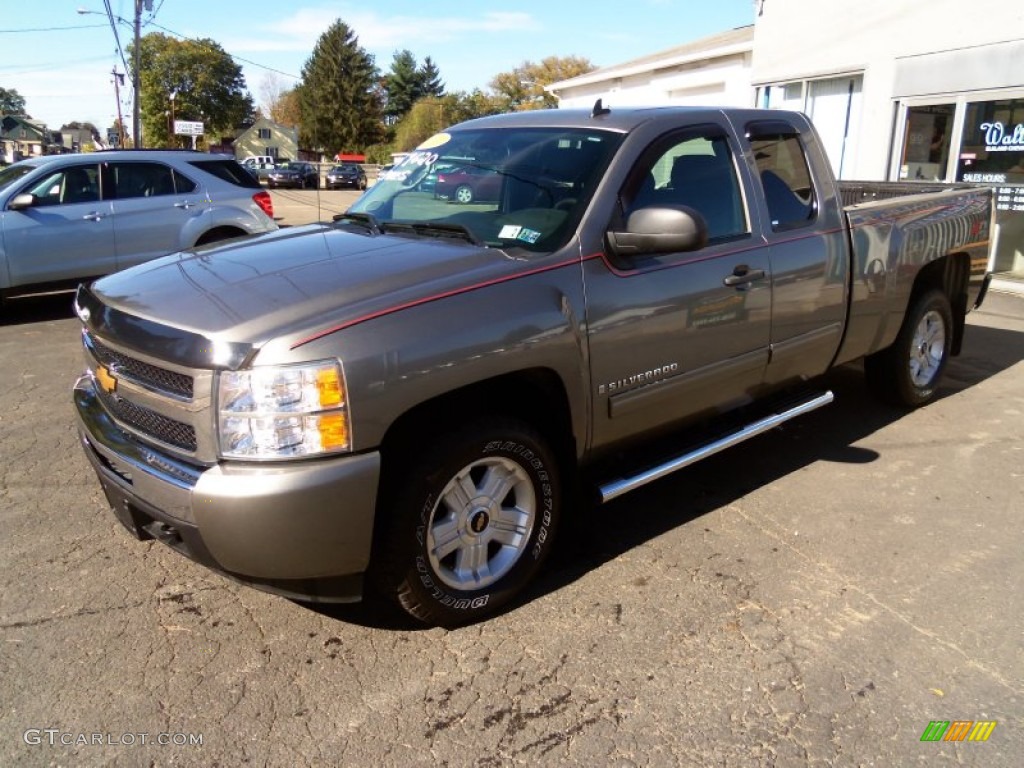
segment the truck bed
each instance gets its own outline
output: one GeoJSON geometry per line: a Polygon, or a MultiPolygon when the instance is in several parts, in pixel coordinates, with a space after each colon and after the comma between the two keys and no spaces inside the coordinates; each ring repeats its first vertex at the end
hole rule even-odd
{"type": "Polygon", "coordinates": [[[843,207],[847,207],[871,201],[889,199],[915,194],[939,192],[954,189],[971,189],[978,185],[963,183],[916,182],[850,181],[836,181],[842,201],[843,207]]]}

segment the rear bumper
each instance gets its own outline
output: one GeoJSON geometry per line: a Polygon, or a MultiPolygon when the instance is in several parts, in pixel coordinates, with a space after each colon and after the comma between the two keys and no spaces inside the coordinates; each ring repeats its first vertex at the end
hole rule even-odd
{"type": "Polygon", "coordinates": [[[200,564],[261,589],[304,600],[351,601],[361,598],[362,576],[369,563],[380,462],[377,452],[333,459],[267,464],[224,463],[207,468],[186,464],[126,435],[102,408],[90,377],[83,377],[75,384],[74,397],[82,445],[118,520],[139,539],[155,538],[200,564]]]}

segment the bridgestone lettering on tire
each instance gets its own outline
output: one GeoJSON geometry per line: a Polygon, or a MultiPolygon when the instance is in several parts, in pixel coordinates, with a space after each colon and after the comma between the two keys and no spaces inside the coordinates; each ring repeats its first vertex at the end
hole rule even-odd
{"type": "Polygon", "coordinates": [[[890,347],[865,359],[865,372],[868,385],[874,394],[884,401],[903,406],[918,407],[934,399],[951,352],[953,327],[952,312],[948,298],[941,291],[933,289],[920,294],[912,301],[896,339],[890,347]]]}
{"type": "Polygon", "coordinates": [[[398,493],[378,549],[381,558],[378,583],[409,614],[427,623],[450,626],[471,622],[496,611],[511,600],[530,581],[551,548],[560,512],[561,492],[558,469],[553,455],[540,434],[522,423],[504,419],[490,419],[443,440],[401,474],[410,484],[408,491],[398,493]]]}

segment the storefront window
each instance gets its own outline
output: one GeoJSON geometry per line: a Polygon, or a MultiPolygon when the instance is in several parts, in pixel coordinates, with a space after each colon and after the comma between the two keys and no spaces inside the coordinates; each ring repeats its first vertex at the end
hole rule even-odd
{"type": "Polygon", "coordinates": [[[1012,183],[1024,183],[1024,98],[969,103],[966,110],[963,135],[957,170],[957,181],[1001,184],[1012,183]]]}
{"type": "Polygon", "coordinates": [[[907,126],[900,171],[900,179],[922,181],[945,181],[951,143],[955,109],[954,104],[909,107],[907,111],[907,126]]]}

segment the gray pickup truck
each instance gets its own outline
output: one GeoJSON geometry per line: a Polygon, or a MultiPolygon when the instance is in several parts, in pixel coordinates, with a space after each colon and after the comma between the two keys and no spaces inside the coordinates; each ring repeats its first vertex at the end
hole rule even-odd
{"type": "Polygon", "coordinates": [[[370,594],[389,597],[417,619],[444,626],[474,621],[509,603],[538,571],[566,514],[617,496],[833,400],[816,382],[830,368],[864,357],[868,386],[890,401],[914,407],[933,399],[948,358],[960,351],[967,313],[984,295],[993,210],[989,189],[947,189],[916,194],[913,184],[837,184],[813,128],[802,114],[740,109],[668,108],[612,110],[596,105],[594,111],[537,111],[470,121],[432,137],[386,174],[335,222],[278,231],[242,242],[172,255],[80,287],[75,305],[82,322],[86,371],[73,388],[81,442],[117,517],[136,537],[157,539],[202,564],[267,591],[313,601],[350,601],[370,594]],[[440,199],[420,183],[438,165],[472,192],[440,199]]]}

